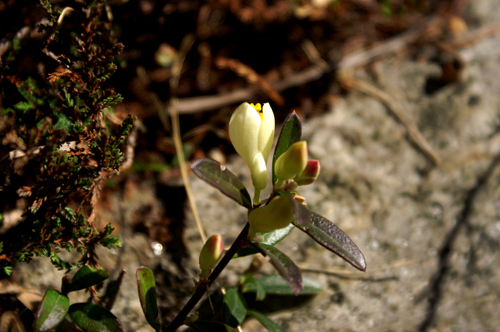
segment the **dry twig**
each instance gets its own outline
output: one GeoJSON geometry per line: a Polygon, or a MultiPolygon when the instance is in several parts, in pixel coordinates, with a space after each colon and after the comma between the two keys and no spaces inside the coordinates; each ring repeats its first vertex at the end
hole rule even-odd
{"type": "MultiPolygon", "coordinates": [[[[340,73],[349,71],[355,68],[363,66],[382,56],[394,53],[403,49],[409,45],[419,40],[429,29],[429,27],[436,25],[440,19],[438,16],[431,16],[422,23],[413,29],[398,36],[390,39],[365,51],[360,52],[347,55],[334,66],[315,65],[303,71],[293,75],[281,81],[270,85],[274,90],[278,92],[313,81],[320,78],[326,73],[335,70],[340,73]]],[[[227,105],[240,102],[251,99],[258,91],[258,89],[251,87],[213,96],[196,97],[180,99],[176,105],[178,113],[194,113],[206,111],[218,108],[227,105]]]]}
{"type": "Polygon", "coordinates": [[[250,67],[244,64],[237,60],[222,57],[218,57],[215,62],[216,66],[220,68],[225,68],[229,69],[233,71],[240,76],[248,80],[248,82],[259,85],[264,92],[278,105],[284,105],[284,101],[282,96],[264,79],[258,74],[250,67]]]}
{"type": "MultiPolygon", "coordinates": [[[[330,66],[316,65],[302,71],[271,85],[274,90],[278,92],[297,86],[305,84],[318,79],[330,71],[335,70],[339,73],[344,73],[366,65],[381,57],[395,53],[422,39],[441,22],[440,16],[432,16],[413,29],[400,35],[390,39],[364,51],[345,55],[334,67],[330,66]]],[[[185,98],[179,100],[177,104],[177,112],[185,114],[207,111],[251,99],[258,91],[256,87],[251,87],[213,96],[208,96],[185,98]]],[[[500,25],[492,25],[472,32],[461,38],[451,43],[454,47],[464,47],[500,32],[500,25]]]]}
{"type": "Polygon", "coordinates": [[[179,162],[180,170],[183,181],[190,206],[192,211],[203,243],[206,241],[206,234],[199,217],[193,193],[192,192],[188,175],[187,165],[185,161],[182,145],[180,130],[178,106],[178,98],[176,97],[176,93],[183,63],[186,54],[193,44],[195,39],[193,35],[187,35],[182,42],[179,52],[174,60],[172,67],[172,76],[170,80],[170,85],[173,97],[171,99],[170,103],[167,108],[167,113],[170,114],[172,122],[172,133],[175,147],[179,162]]]}
{"type": "Polygon", "coordinates": [[[436,166],[440,164],[441,160],[439,156],[425,139],[409,115],[405,111],[400,104],[393,99],[390,95],[368,83],[357,79],[354,79],[343,82],[362,92],[379,99],[384,103],[391,112],[405,127],[408,133],[408,137],[431,162],[436,166]]]}

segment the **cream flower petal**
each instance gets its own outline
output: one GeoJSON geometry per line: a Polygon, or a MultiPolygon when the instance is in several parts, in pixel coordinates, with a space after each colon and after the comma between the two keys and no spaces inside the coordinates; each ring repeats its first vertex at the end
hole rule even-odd
{"type": "Polygon", "coordinates": [[[235,111],[231,117],[229,124],[229,135],[235,149],[245,162],[250,169],[252,177],[252,181],[255,188],[254,203],[258,204],[259,200],[260,191],[266,187],[267,183],[267,162],[274,138],[275,122],[274,115],[269,103],[264,104],[262,111],[259,105],[256,107],[247,103],[242,103],[235,111]]]}
{"type": "Polygon", "coordinates": [[[258,148],[259,130],[263,121],[257,111],[248,103],[243,103],[235,110],[231,117],[229,124],[229,134],[231,141],[237,152],[244,160],[248,166],[252,164],[255,157],[259,152],[258,148]]]}

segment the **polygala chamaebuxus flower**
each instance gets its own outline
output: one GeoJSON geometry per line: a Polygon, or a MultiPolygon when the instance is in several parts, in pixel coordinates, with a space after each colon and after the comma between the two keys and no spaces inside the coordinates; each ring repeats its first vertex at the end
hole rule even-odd
{"type": "Polygon", "coordinates": [[[274,115],[269,103],[255,105],[244,102],[234,111],[229,122],[229,134],[231,141],[237,152],[244,160],[251,172],[252,181],[255,189],[254,198],[254,204],[260,204],[260,192],[267,186],[267,162],[271,149],[273,141],[275,128],[275,122],[274,115]]]}
{"type": "Polygon", "coordinates": [[[217,264],[221,257],[223,252],[223,241],[221,235],[215,234],[208,238],[203,247],[200,253],[199,260],[199,265],[201,270],[200,277],[201,280],[208,278],[211,271],[217,264]]]}

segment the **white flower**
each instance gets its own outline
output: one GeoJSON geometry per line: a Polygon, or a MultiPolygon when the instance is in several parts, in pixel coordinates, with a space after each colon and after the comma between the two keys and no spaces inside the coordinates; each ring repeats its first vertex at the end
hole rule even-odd
{"type": "Polygon", "coordinates": [[[253,105],[245,102],[238,107],[233,113],[229,123],[229,134],[231,141],[237,152],[244,160],[251,172],[252,181],[255,188],[254,204],[258,204],[260,199],[260,191],[266,187],[267,183],[267,162],[273,142],[275,126],[275,122],[274,115],[269,103],[265,103],[262,108],[260,104],[253,105]]]}

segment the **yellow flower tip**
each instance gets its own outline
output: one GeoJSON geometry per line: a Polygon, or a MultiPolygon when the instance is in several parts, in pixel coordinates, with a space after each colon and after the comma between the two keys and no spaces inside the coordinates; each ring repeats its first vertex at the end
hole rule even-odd
{"type": "Polygon", "coordinates": [[[262,107],[260,103],[255,103],[257,104],[250,103],[250,104],[256,111],[260,112],[262,111],[262,107]]]}
{"type": "Polygon", "coordinates": [[[250,104],[258,113],[261,119],[262,121],[263,119],[263,114],[262,107],[260,103],[255,103],[257,104],[250,103],[250,104]]]}

